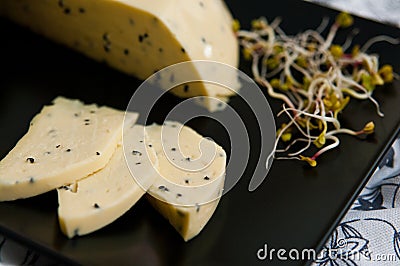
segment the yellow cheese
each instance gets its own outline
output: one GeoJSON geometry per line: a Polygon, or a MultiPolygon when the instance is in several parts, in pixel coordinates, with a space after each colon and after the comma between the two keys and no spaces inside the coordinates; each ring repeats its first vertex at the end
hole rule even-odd
{"type": "Polygon", "coordinates": [[[108,164],[101,170],[80,181],[70,186],[65,186],[58,189],[58,194],[59,204],[58,213],[61,230],[66,235],[71,238],[75,236],[88,234],[109,224],[121,216],[133,206],[146,192],[145,188],[138,184],[132,176],[140,175],[142,179],[147,179],[151,180],[155,175],[152,166],[157,167],[157,162],[155,152],[150,148],[145,146],[144,127],[137,125],[132,128],[128,126],[123,137],[127,139],[124,147],[119,146],[108,164]],[[128,162],[129,160],[130,169],[128,168],[124,154],[125,149],[128,162]]]}
{"type": "MultiPolygon", "coordinates": [[[[122,128],[125,113],[108,107],[99,107],[95,105],[84,105],[81,101],[67,99],[60,97],[53,100],[54,105],[45,106],[37,116],[32,120],[29,130],[9,153],[0,163],[0,201],[6,201],[29,197],[44,193],[64,185],[73,183],[97,171],[105,166],[110,159],[122,137],[122,128]]],[[[126,123],[134,123],[137,119],[137,113],[130,113],[126,119],[126,123]]]]}
{"type": "MultiPolygon", "coordinates": [[[[199,1],[177,0],[154,0],[150,1],[138,0],[57,0],[0,0],[0,14],[32,29],[32,30],[79,51],[96,60],[105,62],[111,66],[144,80],[157,71],[167,66],[180,62],[194,60],[211,60],[237,67],[238,61],[238,45],[237,40],[232,30],[232,16],[222,0],[203,0],[199,1]]],[[[201,83],[179,86],[174,89],[173,93],[181,97],[189,97],[203,95],[222,98],[233,95],[238,88],[236,82],[232,82],[233,86],[233,91],[220,86],[201,83]]],[[[186,67],[200,80],[204,80],[208,74],[193,65],[186,67]]],[[[237,78],[229,74],[224,80],[231,81],[237,78]]],[[[204,105],[211,110],[214,108],[205,101],[204,105]]],[[[173,71],[168,79],[172,78],[173,71]]]]}
{"type": "Polygon", "coordinates": [[[217,206],[223,190],[225,175],[226,155],[223,149],[212,141],[203,137],[190,128],[177,122],[166,121],[163,126],[157,125],[152,125],[145,128],[149,138],[149,142],[154,148],[157,154],[158,162],[158,170],[159,176],[150,188],[148,192],[148,198],[150,202],[171,224],[181,235],[185,241],[189,240],[200,233],[213,214],[217,206]]]}

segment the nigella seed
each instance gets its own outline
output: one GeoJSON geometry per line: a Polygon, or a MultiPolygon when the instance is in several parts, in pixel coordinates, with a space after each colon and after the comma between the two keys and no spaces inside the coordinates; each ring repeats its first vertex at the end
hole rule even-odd
{"type": "Polygon", "coordinates": [[[66,152],[71,152],[71,149],[66,149],[66,152]]]}
{"type": "Polygon", "coordinates": [[[191,161],[191,158],[189,157],[188,156],[185,160],[189,162],[191,161]]]}
{"type": "Polygon", "coordinates": [[[71,12],[70,8],[65,8],[64,11],[64,13],[68,15],[68,14],[72,13],[71,12]]]}
{"type": "Polygon", "coordinates": [[[206,43],[206,39],[203,37],[202,36],[201,41],[204,43],[206,43]]]}
{"type": "Polygon", "coordinates": [[[34,178],[32,177],[30,177],[29,182],[30,184],[31,182],[31,184],[35,182],[34,178]]]}
{"type": "Polygon", "coordinates": [[[152,146],[153,148],[152,144],[147,145],[151,148],[152,146]]]}
{"type": "Polygon", "coordinates": [[[59,187],[59,189],[69,190],[69,187],[67,186],[63,186],[59,187]]]}
{"type": "Polygon", "coordinates": [[[76,117],[79,117],[79,114],[78,113],[74,113],[75,118],[76,117]]]}
{"type": "Polygon", "coordinates": [[[185,47],[184,49],[182,46],[181,51],[182,53],[186,53],[185,47]]]}
{"type": "Polygon", "coordinates": [[[26,159],[26,161],[32,164],[35,162],[35,159],[31,157],[30,157],[26,159]]]}
{"type": "Polygon", "coordinates": [[[92,206],[94,206],[94,208],[99,209],[101,207],[96,203],[92,206]]]}
{"type": "Polygon", "coordinates": [[[84,126],[85,125],[90,125],[90,123],[89,122],[85,122],[84,126]]]}
{"type": "Polygon", "coordinates": [[[177,193],[176,197],[177,195],[177,198],[182,197],[182,194],[181,193],[177,193]]]}
{"type": "Polygon", "coordinates": [[[185,84],[187,85],[184,85],[184,89],[183,87],[184,92],[188,92],[189,90],[189,85],[185,84]]]}
{"type": "Polygon", "coordinates": [[[97,154],[99,157],[100,153],[101,152],[96,152],[96,156],[97,154]]]}
{"type": "Polygon", "coordinates": [[[103,40],[107,42],[109,42],[109,37],[108,33],[104,33],[103,36],[103,40]]]}
{"type": "Polygon", "coordinates": [[[56,148],[60,148],[60,144],[59,143],[56,147],[56,148]]]}
{"type": "Polygon", "coordinates": [[[189,184],[189,179],[185,179],[185,183],[188,184],[189,184]]]}
{"type": "Polygon", "coordinates": [[[90,113],[93,114],[97,112],[95,110],[91,110],[90,113]]]}
{"type": "Polygon", "coordinates": [[[79,11],[81,14],[85,13],[85,9],[81,7],[80,9],[79,7],[79,11]]]}
{"type": "Polygon", "coordinates": [[[144,37],[141,35],[139,35],[138,38],[139,42],[143,42],[144,37]]]}
{"type": "Polygon", "coordinates": [[[204,180],[210,180],[210,179],[207,175],[206,177],[205,175],[204,180]]]}
{"type": "Polygon", "coordinates": [[[200,210],[200,205],[197,203],[195,204],[196,208],[196,212],[199,212],[200,210]]]}
{"type": "Polygon", "coordinates": [[[84,122],[90,122],[90,119],[85,119],[84,122]]]}
{"type": "Polygon", "coordinates": [[[145,38],[149,37],[148,36],[148,34],[146,33],[142,36],[145,38]]]}
{"type": "Polygon", "coordinates": [[[159,48],[158,50],[160,53],[163,52],[163,48],[159,48]]]}
{"type": "Polygon", "coordinates": [[[218,154],[220,155],[218,156],[223,157],[223,154],[221,153],[218,154]]]}
{"type": "Polygon", "coordinates": [[[103,48],[104,48],[104,51],[108,53],[109,51],[110,53],[110,44],[105,44],[103,48]]]}
{"type": "Polygon", "coordinates": [[[124,49],[124,53],[125,55],[129,55],[129,49],[124,49]]]}
{"type": "Polygon", "coordinates": [[[162,185],[158,187],[159,189],[160,190],[166,192],[170,191],[169,190],[168,188],[162,185]]]}
{"type": "Polygon", "coordinates": [[[176,148],[171,148],[171,151],[176,151],[176,148]]]}
{"type": "Polygon", "coordinates": [[[137,162],[136,165],[141,165],[141,162],[137,162]]]}
{"type": "Polygon", "coordinates": [[[142,156],[142,153],[139,151],[133,150],[132,153],[132,155],[135,155],[142,156]]]}

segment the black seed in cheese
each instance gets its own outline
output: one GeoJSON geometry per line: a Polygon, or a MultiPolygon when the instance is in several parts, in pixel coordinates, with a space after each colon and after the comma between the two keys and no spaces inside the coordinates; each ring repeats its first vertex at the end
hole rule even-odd
{"type": "Polygon", "coordinates": [[[143,36],[144,38],[148,38],[149,36],[146,32],[143,36]]]}
{"type": "Polygon", "coordinates": [[[183,87],[184,92],[188,92],[189,90],[189,85],[185,84],[187,85],[184,85],[184,89],[183,87]]]}
{"type": "Polygon", "coordinates": [[[202,36],[201,41],[204,43],[206,43],[206,39],[203,37],[202,36]]]}
{"type": "Polygon", "coordinates": [[[94,208],[99,209],[100,207],[96,202],[93,206],[94,208]]]}
{"type": "Polygon", "coordinates": [[[225,156],[221,153],[219,153],[220,158],[221,157],[223,157],[225,156]]]}
{"type": "Polygon", "coordinates": [[[152,144],[147,145],[151,148],[152,146],[152,144]]]}
{"type": "Polygon", "coordinates": [[[222,107],[223,105],[222,101],[221,103],[220,101],[218,104],[218,107],[222,107]]]}
{"type": "Polygon", "coordinates": [[[158,50],[160,53],[163,52],[163,48],[159,48],[158,50]]]}
{"type": "Polygon", "coordinates": [[[141,162],[137,162],[136,165],[141,165],[141,162]]]}
{"type": "Polygon", "coordinates": [[[63,186],[59,187],[59,189],[69,190],[69,187],[67,186],[63,186]]]}
{"type": "Polygon", "coordinates": [[[31,183],[31,184],[35,182],[34,178],[32,177],[29,178],[29,183],[31,183]]]}
{"type": "Polygon", "coordinates": [[[90,122],[90,119],[84,119],[84,122],[90,122]]]}
{"type": "Polygon", "coordinates": [[[177,198],[182,197],[182,194],[181,193],[177,193],[176,197],[177,195],[177,198]]]}
{"type": "Polygon", "coordinates": [[[85,125],[90,125],[90,123],[89,122],[85,122],[84,126],[85,125]]]}
{"type": "Polygon", "coordinates": [[[103,46],[105,52],[108,52],[106,53],[110,52],[111,48],[111,45],[108,43],[103,46]]]}
{"type": "Polygon", "coordinates": [[[205,175],[204,180],[210,180],[210,179],[207,175],[206,177],[205,175]]]}
{"type": "Polygon", "coordinates": [[[185,160],[189,162],[191,161],[191,158],[189,157],[188,156],[185,160]]]}
{"type": "Polygon", "coordinates": [[[185,48],[181,47],[181,51],[182,53],[186,53],[186,52],[185,48]]]}
{"type": "Polygon", "coordinates": [[[124,53],[125,55],[129,55],[129,49],[124,49],[124,53]]]}
{"type": "Polygon", "coordinates": [[[189,179],[185,179],[185,183],[188,184],[189,184],[189,179]]]}
{"type": "Polygon", "coordinates": [[[196,208],[196,212],[199,212],[200,210],[200,205],[197,203],[195,204],[196,208]]]}
{"type": "Polygon", "coordinates": [[[86,10],[85,9],[81,7],[80,9],[79,7],[79,12],[82,14],[86,12],[86,10]]]}
{"type": "Polygon", "coordinates": [[[78,113],[74,113],[75,118],[76,117],[79,117],[79,114],[78,113]]]}
{"type": "Polygon", "coordinates": [[[135,155],[142,156],[142,153],[139,151],[133,150],[132,153],[132,155],[135,155]]]}
{"type": "Polygon", "coordinates": [[[32,164],[35,162],[35,159],[31,157],[29,157],[25,160],[28,162],[32,164]]]}
{"type": "Polygon", "coordinates": [[[169,190],[168,188],[162,185],[161,185],[157,188],[160,190],[166,192],[170,191],[169,190]]]}
{"type": "Polygon", "coordinates": [[[51,153],[52,152],[48,151],[44,153],[46,155],[50,155],[51,153]]]}
{"type": "Polygon", "coordinates": [[[71,149],[66,149],[66,152],[71,152],[71,149]]]}
{"type": "Polygon", "coordinates": [[[176,151],[176,148],[171,148],[171,151],[176,151]]]}
{"type": "Polygon", "coordinates": [[[109,37],[108,33],[104,33],[102,38],[103,38],[104,41],[108,43],[109,43],[109,37]]]}
{"type": "Polygon", "coordinates": [[[98,155],[102,154],[100,152],[96,152],[96,155],[100,156],[98,155]]]}
{"type": "Polygon", "coordinates": [[[138,38],[139,42],[143,42],[144,37],[141,35],[139,35],[138,38]]]}
{"type": "Polygon", "coordinates": [[[72,13],[71,12],[70,8],[65,8],[64,11],[64,13],[68,15],[68,14],[72,13]]]}
{"type": "Polygon", "coordinates": [[[60,144],[59,143],[56,147],[56,148],[60,148],[60,144]]]}
{"type": "Polygon", "coordinates": [[[90,113],[93,114],[97,112],[95,110],[91,110],[90,113]]]}

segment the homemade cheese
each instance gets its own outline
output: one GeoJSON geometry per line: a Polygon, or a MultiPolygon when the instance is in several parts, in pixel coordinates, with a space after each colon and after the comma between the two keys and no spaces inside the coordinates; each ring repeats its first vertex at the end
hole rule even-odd
{"type": "MultiPolygon", "coordinates": [[[[122,137],[122,128],[125,113],[108,107],[99,107],[95,105],[85,105],[79,101],[58,97],[53,101],[53,105],[45,106],[39,114],[35,116],[31,123],[28,131],[19,141],[16,145],[0,163],[0,201],[6,201],[35,196],[65,185],[70,184],[91,174],[104,167],[109,161],[122,137]]],[[[130,113],[125,120],[126,123],[134,123],[139,115],[135,113],[130,113]]]]}
{"type": "Polygon", "coordinates": [[[190,128],[177,122],[166,121],[163,125],[153,125],[146,127],[149,143],[156,150],[158,161],[158,177],[148,192],[148,198],[150,202],[171,224],[181,235],[185,241],[189,240],[198,234],[204,227],[214,212],[217,206],[223,190],[225,177],[226,155],[223,149],[212,141],[203,137],[190,128]]]}
{"type": "Polygon", "coordinates": [[[71,238],[75,236],[87,234],[99,229],[109,224],[121,216],[127,211],[145,194],[146,190],[139,185],[132,176],[140,175],[142,179],[147,179],[151,180],[155,175],[153,167],[157,167],[157,161],[155,153],[151,148],[145,146],[144,126],[136,125],[125,130],[123,137],[127,139],[124,147],[119,146],[109,162],[103,169],[76,183],[70,186],[64,186],[58,189],[59,206],[58,211],[60,226],[64,234],[71,238]],[[131,169],[129,169],[125,158],[125,154],[130,163],[131,169]]]}
{"type": "MultiPolygon", "coordinates": [[[[233,31],[231,14],[222,0],[203,0],[199,1],[177,0],[155,0],[151,1],[135,0],[88,0],[84,1],[76,0],[1,0],[0,5],[0,14],[28,27],[36,32],[79,51],[96,60],[103,62],[128,74],[144,79],[167,66],[184,61],[197,60],[208,60],[220,62],[234,67],[238,66],[238,43],[233,31]]],[[[203,95],[214,97],[222,97],[221,100],[226,100],[226,97],[234,95],[239,86],[234,75],[227,74],[224,78],[231,85],[233,90],[211,84],[200,83],[194,84],[186,84],[177,87],[171,92],[181,97],[189,97],[203,95]]],[[[193,64],[187,67],[188,71],[193,73],[197,80],[203,80],[211,73],[202,71],[193,64]]],[[[205,100],[202,104],[212,111],[218,110],[210,102],[205,100]]],[[[176,73],[172,70],[166,80],[172,80],[176,73]]]]}

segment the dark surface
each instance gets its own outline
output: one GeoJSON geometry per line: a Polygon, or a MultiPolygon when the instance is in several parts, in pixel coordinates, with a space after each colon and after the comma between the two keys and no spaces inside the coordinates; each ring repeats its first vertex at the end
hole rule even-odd
{"type": "MultiPolygon", "coordinates": [[[[223,198],[213,217],[200,235],[188,243],[184,242],[176,232],[145,201],[141,201],[122,217],[112,224],[88,236],[70,240],[63,236],[58,228],[56,212],[57,206],[56,193],[52,192],[30,199],[0,204],[0,232],[67,263],[77,262],[88,265],[99,264],[172,265],[257,265],[256,251],[266,243],[271,248],[318,248],[343,215],[374,169],[385,150],[390,146],[400,122],[400,84],[397,80],[393,85],[380,89],[375,95],[382,108],[386,118],[378,118],[372,103],[354,101],[343,113],[343,125],[353,128],[362,128],[367,121],[374,120],[376,125],[376,134],[367,140],[358,140],[352,137],[342,136],[340,148],[321,157],[318,168],[312,169],[299,162],[285,161],[275,161],[266,180],[253,194],[246,189],[258,156],[257,133],[252,139],[253,148],[250,165],[238,185],[223,198]]],[[[0,20],[1,43],[0,48],[2,69],[0,83],[0,159],[4,156],[25,132],[32,117],[55,97],[61,95],[124,109],[139,81],[90,60],[62,46],[53,43],[5,20],[0,20]]],[[[239,18],[243,28],[247,28],[251,20],[262,15],[270,20],[276,16],[283,17],[282,28],[292,34],[305,29],[317,27],[323,16],[334,16],[337,12],[300,1],[275,1],[271,6],[255,0],[241,1],[226,1],[235,17],[239,18]]],[[[379,34],[399,35],[398,29],[356,18],[354,25],[362,30],[354,42],[363,43],[369,38],[379,34]]],[[[370,51],[379,52],[381,63],[392,63],[396,72],[400,72],[400,46],[378,44],[370,51]]],[[[213,138],[225,148],[229,148],[228,138],[219,133],[221,128],[216,124],[204,119],[191,125],[198,131],[213,138]]],[[[172,96],[168,96],[152,119],[157,122],[179,100],[172,96]]],[[[280,262],[276,258],[272,261],[264,261],[261,263],[302,265],[302,261],[280,262]]],[[[239,108],[244,108],[239,101],[233,99],[232,106],[239,108]]],[[[272,108],[276,112],[279,106],[279,102],[271,101],[272,108]]],[[[248,119],[247,124],[250,128],[256,124],[252,119],[248,119]]],[[[248,73],[246,63],[240,67],[248,73]]],[[[346,30],[337,40],[343,40],[346,30]]]]}

